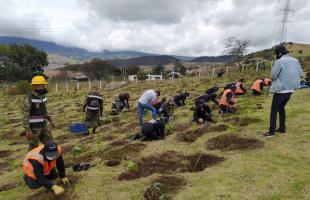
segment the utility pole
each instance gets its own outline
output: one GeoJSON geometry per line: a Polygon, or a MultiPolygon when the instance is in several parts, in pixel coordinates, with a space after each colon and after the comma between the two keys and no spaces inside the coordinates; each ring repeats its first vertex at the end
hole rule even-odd
{"type": "Polygon", "coordinates": [[[281,14],[281,18],[280,23],[281,23],[278,35],[278,42],[281,43],[285,42],[287,38],[287,28],[289,21],[290,23],[289,18],[291,13],[295,11],[292,9],[291,8],[291,0],[285,0],[284,7],[283,7],[279,10],[281,14]]]}

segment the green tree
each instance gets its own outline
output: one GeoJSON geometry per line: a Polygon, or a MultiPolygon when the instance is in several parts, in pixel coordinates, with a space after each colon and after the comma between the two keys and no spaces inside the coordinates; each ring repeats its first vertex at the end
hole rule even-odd
{"type": "Polygon", "coordinates": [[[152,74],[157,75],[161,75],[159,74],[164,73],[165,69],[164,66],[160,65],[153,67],[152,72],[152,74]]]}
{"type": "Polygon", "coordinates": [[[174,71],[179,73],[184,76],[186,76],[187,68],[180,62],[175,62],[174,65],[174,71]]]}

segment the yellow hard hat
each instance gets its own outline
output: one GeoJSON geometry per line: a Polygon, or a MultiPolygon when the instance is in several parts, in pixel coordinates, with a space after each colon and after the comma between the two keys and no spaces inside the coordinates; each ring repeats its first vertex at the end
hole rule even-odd
{"type": "Polygon", "coordinates": [[[48,84],[45,78],[43,77],[45,76],[36,76],[34,77],[33,78],[31,84],[32,85],[44,85],[48,84]]]}

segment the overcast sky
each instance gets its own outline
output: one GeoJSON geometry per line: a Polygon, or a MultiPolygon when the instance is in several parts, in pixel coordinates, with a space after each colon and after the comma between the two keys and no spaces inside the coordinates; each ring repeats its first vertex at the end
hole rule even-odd
{"type": "MultiPolygon", "coordinates": [[[[233,36],[243,40],[250,40],[250,51],[253,51],[273,46],[276,41],[281,15],[279,10],[284,0],[158,0],[54,0],[50,1],[36,0],[0,0],[1,9],[0,16],[0,36],[17,36],[55,42],[61,45],[84,48],[91,51],[112,50],[133,50],[161,54],[187,55],[189,56],[218,55],[222,53],[226,38],[233,36]]],[[[292,0],[292,7],[295,11],[290,17],[291,24],[289,24],[287,40],[302,43],[310,43],[310,0],[292,0]]]]}

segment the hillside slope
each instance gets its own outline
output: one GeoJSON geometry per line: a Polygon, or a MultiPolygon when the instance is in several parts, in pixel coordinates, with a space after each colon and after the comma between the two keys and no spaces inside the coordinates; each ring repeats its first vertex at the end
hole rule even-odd
{"type": "MultiPolygon", "coordinates": [[[[96,135],[92,135],[85,137],[73,137],[68,131],[68,124],[82,120],[84,114],[80,111],[86,91],[54,95],[54,84],[49,84],[48,107],[56,122],[57,128],[52,130],[55,140],[62,146],[68,175],[72,185],[66,187],[66,193],[60,199],[73,199],[86,200],[90,199],[123,200],[131,199],[136,200],[142,199],[146,196],[154,196],[158,187],[163,187],[162,199],[190,200],[213,199],[310,199],[310,179],[309,168],[310,160],[309,153],[310,149],[309,140],[310,125],[307,121],[310,111],[310,101],[304,101],[310,98],[310,90],[300,90],[295,92],[287,107],[287,133],[270,139],[264,138],[261,134],[267,130],[268,126],[271,95],[267,93],[261,97],[253,97],[249,95],[237,98],[238,114],[234,116],[220,116],[217,112],[216,106],[212,105],[214,122],[206,127],[202,125],[198,126],[190,123],[192,115],[191,107],[195,97],[203,93],[209,87],[214,84],[221,86],[228,82],[235,81],[241,75],[236,73],[221,79],[199,78],[192,78],[170,81],[133,83],[123,88],[110,91],[103,91],[105,98],[105,112],[104,123],[96,135]],[[139,130],[137,126],[136,106],[139,95],[148,88],[160,89],[163,96],[172,97],[179,91],[187,90],[192,94],[186,106],[175,110],[175,117],[167,127],[174,133],[164,140],[149,142],[130,141],[128,137],[139,130]],[[130,92],[131,98],[132,111],[115,117],[108,116],[110,105],[116,95],[124,91],[130,92]],[[77,162],[90,162],[95,166],[86,171],[74,173],[70,167],[77,162]],[[131,160],[140,164],[137,174],[127,175],[128,165],[131,160]],[[263,104],[263,109],[257,109],[257,103],[263,104]],[[162,183],[153,185],[153,191],[151,185],[155,182],[162,183]],[[214,141],[223,141],[218,144],[214,141]],[[126,178],[130,180],[117,180],[126,178]]],[[[0,124],[1,128],[0,153],[0,195],[2,200],[29,199],[43,200],[56,199],[43,189],[31,191],[22,183],[22,173],[21,164],[27,150],[27,143],[24,137],[18,136],[22,132],[19,107],[15,106],[19,103],[21,96],[9,97],[1,94],[0,99],[1,110],[0,124]]],[[[254,79],[265,74],[248,73],[243,75],[246,79],[247,89],[254,79]]],[[[150,119],[149,112],[145,120],[150,119]]]]}

